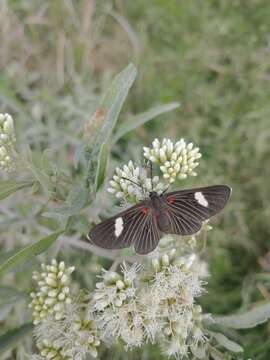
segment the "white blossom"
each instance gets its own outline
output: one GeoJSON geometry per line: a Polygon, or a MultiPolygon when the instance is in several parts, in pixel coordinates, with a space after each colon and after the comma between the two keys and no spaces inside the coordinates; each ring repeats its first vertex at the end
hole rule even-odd
{"type": "Polygon", "coordinates": [[[170,183],[175,182],[176,178],[184,179],[188,176],[194,176],[198,175],[193,171],[198,165],[198,160],[201,156],[197,147],[194,148],[192,143],[186,143],[182,138],[174,144],[171,140],[164,138],[161,143],[157,138],[152,143],[153,148],[145,147],[143,148],[144,152],[144,157],[152,162],[157,164],[163,174],[163,178],[170,183]]]}
{"type": "Polygon", "coordinates": [[[0,114],[0,169],[1,169],[8,172],[13,170],[15,165],[15,163],[14,165],[15,160],[14,156],[15,152],[13,147],[16,140],[14,128],[14,123],[13,119],[10,114],[5,113],[7,114],[0,114]]]}
{"type": "Polygon", "coordinates": [[[121,307],[124,301],[129,298],[134,296],[135,292],[134,282],[136,277],[136,273],[138,270],[137,264],[128,269],[125,264],[122,268],[122,274],[118,274],[117,272],[103,270],[102,278],[101,282],[96,283],[96,289],[93,295],[93,305],[95,310],[101,311],[108,307],[121,307]]]}
{"type": "Polygon", "coordinates": [[[37,349],[38,347],[40,353],[40,357],[43,359],[54,360],[72,360],[72,358],[65,355],[64,356],[63,349],[59,346],[58,346],[55,344],[51,344],[47,339],[43,339],[42,341],[37,343],[37,349]]]}
{"type": "Polygon", "coordinates": [[[198,308],[195,302],[196,298],[201,295],[203,283],[198,270],[199,259],[194,254],[180,258],[176,256],[176,249],[172,249],[169,253],[160,255],[160,257],[151,259],[151,269],[147,271],[134,265],[130,268],[123,266],[121,274],[114,272],[104,272],[102,276],[103,281],[97,283],[92,303],[90,307],[103,340],[110,343],[120,338],[124,343],[126,348],[137,347],[148,342],[160,344],[163,350],[168,356],[173,355],[181,357],[187,354],[191,346],[195,347],[204,341],[204,335],[201,325],[201,319],[198,315],[198,308]]]}
{"type": "MultiPolygon", "coordinates": [[[[201,295],[204,283],[201,272],[203,268],[203,264],[195,254],[178,257],[176,249],[172,249],[168,252],[161,254],[147,262],[145,266],[134,264],[130,267],[124,262],[120,268],[121,272],[103,270],[101,281],[97,282],[95,291],[87,295],[83,294],[79,295],[76,301],[71,297],[69,303],[64,306],[60,317],[56,317],[55,311],[50,311],[51,307],[45,308],[46,312],[44,318],[39,313],[45,309],[36,308],[34,334],[39,352],[33,359],[76,360],[84,360],[88,356],[97,357],[101,340],[110,345],[120,339],[126,350],[142,346],[148,342],[159,344],[164,354],[181,358],[185,357],[190,351],[194,353],[208,342],[202,326],[202,308],[196,304],[197,297],[201,295]]],[[[35,272],[33,276],[38,283],[38,290],[31,303],[32,308],[43,305],[46,299],[50,298],[49,292],[57,289],[61,293],[59,282],[62,278],[65,285],[69,283],[69,277],[74,268],[65,266],[63,262],[53,260],[50,266],[43,264],[41,273],[35,272]]]]}
{"type": "Polygon", "coordinates": [[[33,323],[36,325],[45,320],[50,315],[54,316],[55,320],[59,320],[63,317],[66,305],[71,303],[69,282],[70,284],[70,274],[74,271],[74,267],[67,267],[63,261],[59,263],[53,258],[51,265],[42,264],[41,266],[43,271],[41,273],[37,272],[33,272],[33,280],[36,281],[38,286],[37,291],[31,293],[32,301],[29,306],[33,311],[33,323]]]}
{"type": "Polygon", "coordinates": [[[134,346],[139,346],[143,343],[144,333],[142,325],[142,319],[137,308],[136,297],[136,281],[138,277],[138,272],[140,267],[136,264],[129,268],[125,263],[122,267],[121,274],[110,271],[103,271],[102,277],[103,281],[96,284],[96,289],[93,295],[93,301],[90,308],[90,311],[98,311],[95,317],[102,339],[107,342],[112,342],[121,337],[127,348],[134,346]]]}
{"type": "MultiPolygon", "coordinates": [[[[35,326],[34,335],[37,341],[37,344],[41,344],[40,350],[44,347],[44,339],[46,352],[49,349],[54,349],[58,351],[64,359],[72,359],[81,360],[85,359],[88,354],[95,358],[98,354],[97,349],[100,345],[100,341],[95,323],[84,311],[84,307],[76,304],[72,304],[66,307],[63,317],[59,320],[55,321],[54,317],[50,316],[44,321],[35,326]]],[[[40,352],[40,355],[45,354],[45,351],[40,352]]]]}
{"type": "Polygon", "coordinates": [[[116,168],[114,177],[110,182],[110,186],[107,191],[113,194],[119,199],[123,199],[130,203],[135,203],[148,197],[151,191],[155,191],[160,194],[163,192],[166,186],[160,181],[158,176],[154,176],[152,180],[148,177],[144,168],[137,166],[131,161],[129,161],[128,165],[124,165],[122,169],[118,167],[116,168]]]}

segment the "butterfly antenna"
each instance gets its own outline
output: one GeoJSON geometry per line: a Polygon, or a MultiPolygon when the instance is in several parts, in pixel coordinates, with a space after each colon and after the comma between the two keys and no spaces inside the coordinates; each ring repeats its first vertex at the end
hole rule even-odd
{"type": "Polygon", "coordinates": [[[162,195],[163,195],[167,192],[170,187],[170,184],[164,191],[163,189],[162,195]]]}
{"type": "Polygon", "coordinates": [[[126,180],[136,185],[137,186],[141,187],[142,185],[128,178],[124,177],[121,178],[125,180],[126,180]]]}
{"type": "Polygon", "coordinates": [[[138,183],[128,178],[124,177],[121,178],[125,180],[126,180],[132,183],[140,188],[141,188],[142,194],[146,195],[145,194],[145,190],[146,190],[142,183],[138,183]]]}

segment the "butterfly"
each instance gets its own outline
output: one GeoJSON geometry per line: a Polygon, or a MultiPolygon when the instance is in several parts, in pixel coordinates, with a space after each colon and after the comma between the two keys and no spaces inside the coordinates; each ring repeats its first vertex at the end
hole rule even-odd
{"type": "Polygon", "coordinates": [[[150,192],[148,199],[144,200],[112,217],[108,218],[92,228],[87,237],[92,243],[102,248],[109,249],[119,249],[134,246],[136,253],[143,255],[147,254],[153,251],[157,246],[161,237],[165,234],[190,235],[197,233],[201,228],[204,221],[219,213],[225,206],[231,194],[231,188],[226,185],[216,185],[212,186],[189,189],[159,194],[154,191],[150,192]]]}

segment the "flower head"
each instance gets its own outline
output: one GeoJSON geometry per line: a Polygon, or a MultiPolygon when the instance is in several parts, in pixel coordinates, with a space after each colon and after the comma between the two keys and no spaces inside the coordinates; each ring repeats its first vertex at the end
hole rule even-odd
{"type": "Polygon", "coordinates": [[[96,288],[95,292],[93,296],[93,305],[95,310],[101,311],[108,307],[121,307],[123,303],[129,298],[134,296],[135,292],[135,288],[134,283],[136,276],[137,266],[135,265],[129,269],[124,265],[122,269],[122,274],[113,271],[109,271],[103,270],[102,277],[103,281],[96,283],[96,288]]]}
{"type": "Polygon", "coordinates": [[[62,348],[56,344],[51,344],[47,339],[43,339],[43,340],[37,343],[37,347],[39,350],[41,359],[56,360],[71,360],[72,358],[65,355],[62,348]]]}
{"type": "Polygon", "coordinates": [[[154,176],[152,180],[148,177],[146,172],[144,168],[137,166],[131,161],[129,161],[128,165],[124,165],[122,169],[117,167],[113,178],[110,182],[110,186],[107,191],[113,194],[119,199],[124,199],[130,203],[135,203],[144,199],[148,197],[151,191],[155,191],[160,194],[165,189],[165,185],[160,181],[158,176],[154,176]]]}
{"type": "Polygon", "coordinates": [[[53,315],[56,321],[63,317],[66,305],[71,303],[69,282],[70,284],[70,274],[74,271],[74,267],[67,267],[63,261],[59,263],[53,258],[51,265],[42,264],[41,266],[43,271],[41,273],[37,272],[33,272],[33,278],[37,283],[38,287],[36,292],[31,292],[32,301],[28,306],[33,309],[33,315],[34,321],[32,322],[36,325],[45,320],[49,315],[53,315]]]}
{"type": "Polygon", "coordinates": [[[172,249],[168,254],[164,254],[157,258],[152,259],[152,268],[148,275],[148,283],[147,290],[143,292],[140,301],[143,314],[145,330],[148,338],[153,342],[154,339],[160,343],[164,353],[169,356],[173,355],[181,358],[187,354],[190,348],[204,341],[203,331],[201,329],[201,318],[198,314],[198,308],[195,304],[195,300],[202,292],[202,280],[201,282],[197,263],[201,263],[194,254],[180,258],[176,257],[176,250],[172,249]]]}
{"type": "Polygon", "coordinates": [[[152,162],[157,164],[163,174],[163,178],[170,183],[175,182],[176,178],[185,179],[188,175],[193,176],[198,175],[193,171],[198,165],[197,160],[202,156],[199,152],[199,148],[194,148],[192,143],[185,144],[187,143],[182,139],[178,141],[174,144],[170,139],[163,139],[161,143],[157,138],[152,142],[153,148],[144,147],[144,157],[152,162]]]}
{"type": "Polygon", "coordinates": [[[0,114],[0,169],[1,169],[8,172],[14,169],[14,151],[13,147],[16,140],[14,128],[14,123],[13,119],[10,114],[5,113],[7,114],[0,114]]]}
{"type": "Polygon", "coordinates": [[[140,268],[136,264],[129,268],[124,264],[122,268],[122,274],[110,271],[104,271],[103,276],[102,274],[103,281],[96,284],[96,289],[93,298],[92,306],[90,311],[94,311],[94,316],[102,338],[105,342],[111,342],[119,338],[123,340],[127,347],[142,345],[143,341],[144,332],[142,325],[142,320],[137,307],[136,298],[136,281],[138,277],[138,272],[140,268]]]}

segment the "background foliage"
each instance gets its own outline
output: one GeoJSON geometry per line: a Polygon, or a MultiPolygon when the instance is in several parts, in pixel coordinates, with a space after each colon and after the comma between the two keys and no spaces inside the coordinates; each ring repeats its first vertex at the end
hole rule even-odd
{"type": "MultiPolygon", "coordinates": [[[[233,189],[233,196],[224,214],[214,221],[214,229],[207,238],[207,250],[202,249],[202,255],[209,263],[211,275],[207,292],[201,300],[205,310],[217,314],[229,314],[240,309],[247,309],[250,303],[270,298],[270,258],[269,253],[270,177],[269,76],[270,67],[269,52],[269,24],[270,4],[267,0],[241,1],[184,1],[140,0],[127,2],[121,1],[31,1],[2,0],[0,4],[0,96],[1,112],[9,111],[15,120],[19,149],[27,153],[32,150],[32,164],[37,176],[40,163],[46,175],[40,182],[50,181],[43,187],[49,191],[47,198],[33,187],[0,202],[1,253],[0,264],[4,263],[6,252],[30,244],[58,229],[53,217],[40,216],[47,206],[48,196],[65,199],[67,188],[56,188],[54,176],[59,176],[56,169],[61,167],[63,180],[67,185],[72,176],[80,177],[80,163],[74,171],[73,163],[79,156],[75,149],[81,144],[85,123],[95,111],[101,95],[110,84],[112,77],[132,61],[138,69],[138,76],[120,115],[121,122],[156,105],[180,101],[181,107],[127,134],[113,145],[107,178],[111,175],[115,164],[121,164],[132,158],[139,161],[141,157],[140,149],[142,145],[149,145],[154,137],[185,138],[199,146],[203,155],[200,165],[198,177],[180,185],[184,186],[228,183],[233,189]]],[[[100,211],[109,215],[113,199],[102,190],[94,207],[72,217],[70,227],[79,231],[73,236],[62,236],[45,256],[49,258],[61,252],[61,257],[77,267],[77,281],[90,288],[100,267],[109,265],[108,260],[90,254],[76,234],[87,232],[90,218],[95,220],[100,211]]],[[[38,264],[34,256],[31,262],[6,275],[2,284],[17,287],[14,303],[5,302],[4,294],[14,288],[1,288],[0,329],[7,330],[29,321],[29,315],[25,310],[25,291],[29,291],[31,272],[38,264]]],[[[248,331],[241,331],[238,336],[245,351],[245,358],[268,359],[270,354],[269,322],[248,331]]],[[[32,341],[26,337],[9,357],[23,359],[25,350],[29,350],[32,341]]],[[[157,349],[149,348],[143,352],[143,359],[157,358],[157,349]]],[[[115,360],[128,356],[116,350],[115,360]]],[[[104,350],[103,359],[110,358],[110,353],[104,350]]],[[[131,354],[130,358],[135,359],[137,354],[131,354]]]]}

